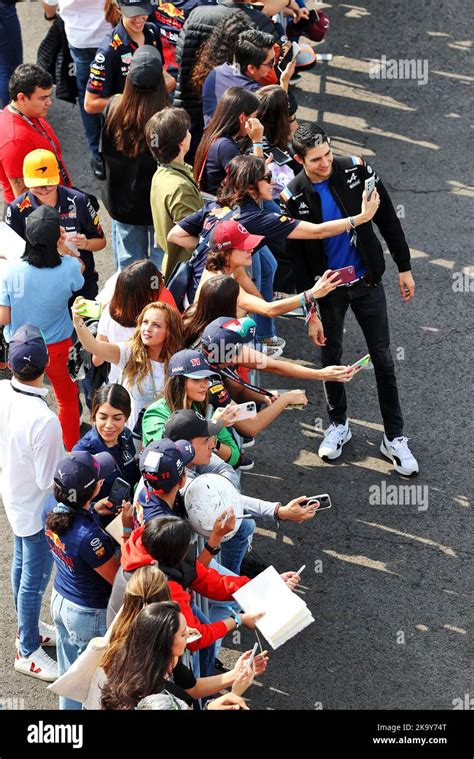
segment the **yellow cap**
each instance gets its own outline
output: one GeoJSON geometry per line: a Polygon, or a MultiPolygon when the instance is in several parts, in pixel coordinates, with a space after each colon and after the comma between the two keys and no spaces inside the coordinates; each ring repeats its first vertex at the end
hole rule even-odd
{"type": "Polygon", "coordinates": [[[42,149],[36,149],[25,156],[23,164],[23,177],[25,185],[29,188],[34,187],[59,185],[60,181],[58,162],[54,154],[50,151],[42,149]]]}

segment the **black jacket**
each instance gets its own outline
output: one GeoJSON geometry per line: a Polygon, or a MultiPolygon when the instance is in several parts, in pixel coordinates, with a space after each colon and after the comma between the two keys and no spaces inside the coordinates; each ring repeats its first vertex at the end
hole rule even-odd
{"type": "Polygon", "coordinates": [[[269,18],[252,5],[226,1],[213,5],[202,5],[193,9],[186,21],[180,33],[176,48],[176,59],[179,66],[179,70],[174,97],[174,106],[186,109],[194,125],[203,125],[201,98],[193,90],[190,83],[190,78],[198,49],[209,37],[217,23],[227,16],[239,11],[246,13],[249,19],[249,28],[256,28],[262,31],[272,34],[276,42],[280,42],[280,35],[278,29],[269,18]]]}
{"type": "Polygon", "coordinates": [[[56,97],[67,102],[76,103],[78,95],[76,77],[72,75],[73,63],[66,36],[63,20],[58,15],[51,25],[46,36],[40,44],[37,54],[37,64],[50,73],[56,86],[56,97]]]}
{"type": "MultiPolygon", "coordinates": [[[[352,156],[334,159],[334,169],[330,179],[330,189],[344,217],[353,216],[360,212],[365,180],[374,175],[381,202],[374,220],[400,272],[411,270],[409,248],[388,192],[373,170],[362,158],[352,156]]],[[[327,267],[323,240],[296,240],[287,240],[287,250],[292,262],[294,277],[297,290],[307,289],[313,285],[315,277],[323,274],[327,267]]],[[[319,194],[313,190],[312,185],[305,172],[301,171],[288,185],[282,194],[288,213],[293,218],[316,223],[322,223],[321,204],[319,194]]],[[[357,248],[371,278],[376,282],[380,280],[385,269],[384,255],[381,243],[375,233],[372,223],[368,222],[357,227],[357,248]]]]}

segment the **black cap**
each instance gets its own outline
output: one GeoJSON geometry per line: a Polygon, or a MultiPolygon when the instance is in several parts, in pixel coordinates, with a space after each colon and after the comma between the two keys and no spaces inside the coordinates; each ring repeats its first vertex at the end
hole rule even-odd
{"type": "Polygon", "coordinates": [[[27,218],[25,232],[27,241],[33,246],[56,247],[60,237],[60,216],[56,209],[46,205],[41,205],[32,212],[27,218]]]}
{"type": "Polygon", "coordinates": [[[175,411],[168,419],[164,428],[164,437],[168,438],[175,441],[183,439],[189,441],[197,437],[210,437],[218,434],[223,427],[223,423],[219,421],[206,420],[201,414],[190,409],[175,411]]]}
{"type": "Polygon", "coordinates": [[[145,15],[149,16],[153,12],[153,8],[151,3],[145,2],[140,1],[142,0],[118,0],[117,4],[125,17],[133,17],[139,15],[145,15]]]}
{"type": "Polygon", "coordinates": [[[127,76],[131,80],[135,87],[142,89],[155,89],[158,85],[162,77],[163,64],[160,52],[154,47],[150,45],[143,45],[137,49],[132,58],[127,76]]]}

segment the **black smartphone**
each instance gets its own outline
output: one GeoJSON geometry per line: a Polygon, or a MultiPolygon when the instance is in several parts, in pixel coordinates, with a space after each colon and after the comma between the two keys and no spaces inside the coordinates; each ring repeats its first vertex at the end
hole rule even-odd
{"type": "Polygon", "coordinates": [[[291,162],[292,159],[290,155],[277,147],[273,147],[264,150],[264,155],[266,159],[271,155],[274,162],[278,165],[283,165],[287,163],[291,162]]]}
{"type": "Polygon", "coordinates": [[[130,484],[118,476],[113,483],[108,499],[108,500],[112,505],[115,512],[122,506],[122,500],[129,501],[131,494],[131,488],[130,484]]]}
{"type": "Polygon", "coordinates": [[[289,64],[293,60],[295,52],[294,48],[292,43],[289,47],[287,51],[282,59],[278,61],[277,66],[278,71],[280,75],[281,75],[289,64]]]}

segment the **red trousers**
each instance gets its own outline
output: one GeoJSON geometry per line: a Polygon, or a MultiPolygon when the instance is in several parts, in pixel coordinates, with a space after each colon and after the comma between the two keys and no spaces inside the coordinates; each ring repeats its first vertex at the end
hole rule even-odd
{"type": "Polygon", "coordinates": [[[46,369],[46,374],[52,384],[58,407],[58,415],[62,430],[64,444],[67,451],[71,451],[80,436],[80,420],[77,384],[71,379],[67,370],[68,351],[73,341],[69,338],[60,342],[48,345],[49,363],[46,369]]]}

